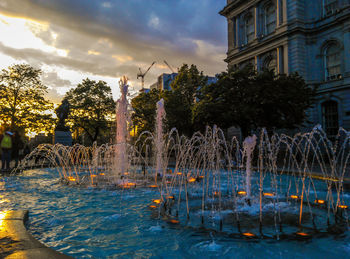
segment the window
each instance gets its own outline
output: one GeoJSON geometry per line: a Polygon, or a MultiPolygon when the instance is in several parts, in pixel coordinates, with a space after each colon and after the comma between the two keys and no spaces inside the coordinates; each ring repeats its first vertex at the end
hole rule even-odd
{"type": "Polygon", "coordinates": [[[246,16],[245,21],[245,43],[248,43],[254,40],[255,36],[255,30],[254,17],[250,14],[246,16]]]}
{"type": "Polygon", "coordinates": [[[265,33],[268,34],[272,33],[275,30],[276,26],[276,8],[274,4],[270,3],[265,9],[265,14],[264,18],[265,26],[265,33]]]}
{"type": "Polygon", "coordinates": [[[336,12],[338,5],[338,0],[324,0],[324,15],[327,16],[334,14],[336,12]]]}
{"type": "Polygon", "coordinates": [[[330,100],[323,103],[322,106],[323,125],[327,135],[331,140],[335,138],[338,133],[339,128],[338,119],[338,103],[335,101],[330,100]]]}
{"type": "Polygon", "coordinates": [[[336,79],[341,78],[341,50],[338,44],[333,43],[327,47],[325,55],[325,67],[326,79],[328,80],[332,80],[336,79]]]}

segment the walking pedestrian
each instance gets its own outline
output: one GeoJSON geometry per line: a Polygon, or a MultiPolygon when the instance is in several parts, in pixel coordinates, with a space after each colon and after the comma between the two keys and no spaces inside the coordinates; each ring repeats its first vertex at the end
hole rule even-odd
{"type": "Polygon", "coordinates": [[[12,149],[12,139],[13,133],[9,131],[5,131],[5,133],[4,134],[0,136],[0,146],[2,153],[1,159],[2,163],[2,170],[10,170],[11,155],[12,149]]]}
{"type": "Polygon", "coordinates": [[[24,147],[24,144],[18,131],[14,131],[14,134],[12,140],[13,140],[12,147],[12,156],[11,158],[15,160],[15,169],[18,166],[19,158],[20,149],[21,151],[24,147]]]}

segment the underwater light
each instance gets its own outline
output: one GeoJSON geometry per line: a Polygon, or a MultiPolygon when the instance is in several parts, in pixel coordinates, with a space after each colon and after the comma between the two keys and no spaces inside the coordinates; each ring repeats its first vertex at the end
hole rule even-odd
{"type": "Polygon", "coordinates": [[[97,177],[97,175],[93,174],[90,176],[94,178],[95,177],[97,177]]]}
{"type": "Polygon", "coordinates": [[[338,205],[339,208],[343,209],[347,209],[349,207],[346,205],[338,205]]]}
{"type": "Polygon", "coordinates": [[[166,199],[174,199],[174,196],[167,196],[166,199]]]}
{"type": "Polygon", "coordinates": [[[325,200],[321,200],[317,199],[316,198],[315,203],[320,204],[325,204],[325,200]]]}
{"type": "Polygon", "coordinates": [[[151,208],[157,208],[157,206],[153,205],[148,206],[151,208]]]}
{"type": "Polygon", "coordinates": [[[252,233],[246,232],[241,234],[244,236],[247,237],[256,237],[256,235],[252,233]]]}
{"type": "Polygon", "coordinates": [[[264,196],[271,197],[276,196],[272,193],[263,193],[264,196]]]}
{"type": "Polygon", "coordinates": [[[179,222],[179,220],[172,219],[168,221],[173,224],[178,224],[179,222]]]}
{"type": "Polygon", "coordinates": [[[106,174],[104,173],[100,173],[101,176],[104,176],[106,174]]]}
{"type": "Polygon", "coordinates": [[[155,202],[153,203],[160,204],[161,202],[161,200],[159,199],[155,199],[151,201],[155,202]]]}
{"type": "Polygon", "coordinates": [[[182,173],[180,172],[178,172],[177,175],[182,175],[182,173]]]}
{"type": "Polygon", "coordinates": [[[295,199],[299,199],[299,196],[295,195],[291,195],[290,198],[295,199]]]}
{"type": "Polygon", "coordinates": [[[310,235],[310,234],[303,232],[296,232],[295,234],[298,236],[305,237],[309,237],[310,235]]]}
{"type": "Polygon", "coordinates": [[[243,196],[247,194],[246,191],[238,191],[238,195],[243,195],[243,196]]]}
{"type": "Polygon", "coordinates": [[[192,177],[187,180],[189,181],[187,182],[192,183],[196,181],[196,180],[197,179],[192,177]]]}
{"type": "Polygon", "coordinates": [[[72,177],[74,176],[69,176],[68,179],[70,181],[76,181],[76,178],[72,177]]]}
{"type": "Polygon", "coordinates": [[[125,183],[121,185],[123,188],[127,188],[136,187],[136,183],[130,182],[126,182],[128,183],[125,183]]]}

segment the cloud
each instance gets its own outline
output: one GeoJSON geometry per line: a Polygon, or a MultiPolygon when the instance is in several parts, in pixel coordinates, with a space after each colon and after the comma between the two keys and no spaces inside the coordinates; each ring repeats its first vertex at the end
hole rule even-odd
{"type": "Polygon", "coordinates": [[[161,62],[166,59],[173,67],[179,67],[184,63],[195,64],[207,74],[213,75],[226,69],[226,65],[223,61],[226,50],[226,20],[217,13],[225,6],[226,0],[203,0],[192,1],[180,0],[174,1],[152,0],[145,1],[135,0],[118,0],[110,1],[90,0],[50,0],[0,0],[0,4],[3,8],[1,12],[14,17],[25,17],[49,25],[43,29],[38,30],[32,27],[32,32],[46,44],[57,49],[56,53],[48,53],[39,49],[27,48],[16,49],[0,42],[0,52],[15,58],[25,60],[31,64],[42,66],[47,65],[80,71],[84,73],[112,77],[119,77],[125,73],[131,80],[135,86],[140,84],[136,77],[139,66],[144,72],[154,60],[158,64],[150,70],[145,79],[146,86],[154,82],[159,74],[172,71],[161,62]]]}
{"type": "Polygon", "coordinates": [[[52,102],[57,104],[60,103],[63,98],[64,95],[59,93],[57,90],[58,89],[53,88],[49,88],[47,91],[46,95],[45,93],[45,98],[49,99],[52,102]]]}
{"type": "Polygon", "coordinates": [[[156,15],[152,14],[148,22],[148,26],[152,28],[157,29],[157,30],[160,29],[160,20],[156,15]]]}
{"type": "Polygon", "coordinates": [[[46,86],[58,88],[63,87],[68,87],[72,86],[72,82],[68,80],[60,78],[57,73],[58,72],[44,72],[42,76],[42,81],[46,86]]]}

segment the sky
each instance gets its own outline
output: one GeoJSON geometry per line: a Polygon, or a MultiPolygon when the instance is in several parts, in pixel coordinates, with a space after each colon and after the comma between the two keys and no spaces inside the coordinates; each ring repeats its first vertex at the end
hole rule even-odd
{"type": "Polygon", "coordinates": [[[225,7],[226,0],[0,0],[0,69],[6,68],[14,64],[27,63],[36,68],[43,69],[42,80],[49,89],[48,98],[55,103],[59,103],[65,93],[86,78],[106,81],[111,88],[115,99],[119,96],[118,80],[120,76],[126,75],[130,81],[131,91],[137,92],[141,87],[141,80],[136,78],[140,67],[144,73],[153,61],[157,61],[145,77],[145,88],[155,82],[158,75],[172,72],[164,63],[165,59],[175,71],[184,63],[197,65],[198,69],[211,76],[226,70],[225,58],[227,49],[227,26],[226,19],[217,13],[225,7]]]}

